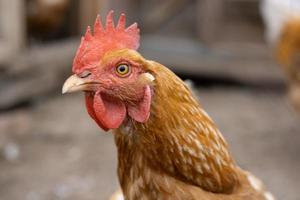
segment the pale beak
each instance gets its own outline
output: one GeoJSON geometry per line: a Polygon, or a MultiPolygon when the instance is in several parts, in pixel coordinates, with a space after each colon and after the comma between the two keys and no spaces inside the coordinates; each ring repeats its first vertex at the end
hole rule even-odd
{"type": "Polygon", "coordinates": [[[83,91],[87,89],[88,85],[88,84],[87,80],[85,80],[79,77],[75,74],[71,76],[64,82],[64,84],[62,90],[62,94],[74,92],[79,91],[83,91]]]}

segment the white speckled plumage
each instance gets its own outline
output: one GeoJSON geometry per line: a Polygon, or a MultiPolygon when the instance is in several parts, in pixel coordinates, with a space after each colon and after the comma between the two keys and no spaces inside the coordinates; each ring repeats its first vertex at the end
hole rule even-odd
{"type": "Polygon", "coordinates": [[[157,63],[152,62],[148,69],[156,77],[153,86],[153,101],[151,107],[151,115],[148,122],[142,125],[133,121],[130,121],[132,129],[133,137],[128,138],[122,129],[116,130],[116,143],[118,147],[119,157],[119,174],[121,185],[126,196],[130,196],[129,200],[134,200],[143,198],[151,200],[158,199],[192,199],[196,200],[201,199],[201,195],[209,199],[219,200],[220,196],[225,200],[241,200],[247,189],[252,196],[249,200],[265,200],[265,193],[264,189],[257,191],[258,184],[254,185],[253,178],[238,168],[232,158],[225,141],[222,135],[211,119],[208,115],[197,102],[188,88],[171,72],[157,63]],[[181,188],[173,194],[168,194],[169,188],[181,188]],[[141,160],[142,164],[136,165],[136,160],[141,160]],[[175,86],[180,92],[174,93],[175,86]],[[127,176],[129,170],[133,176],[127,176]],[[226,195],[232,193],[232,197],[226,195]],[[146,173],[148,178],[144,177],[146,173]]]}

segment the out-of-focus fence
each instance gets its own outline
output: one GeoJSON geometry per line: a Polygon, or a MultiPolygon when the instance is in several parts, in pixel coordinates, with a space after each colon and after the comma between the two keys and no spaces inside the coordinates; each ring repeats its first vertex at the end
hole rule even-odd
{"type": "Polygon", "coordinates": [[[120,12],[126,12],[128,20],[127,24],[137,21],[142,31],[141,52],[148,58],[157,60],[176,71],[187,74],[201,74],[230,77],[245,81],[256,82],[260,80],[269,81],[276,81],[280,75],[277,70],[271,70],[266,66],[270,66],[270,54],[263,41],[263,26],[259,11],[259,1],[255,0],[248,1],[242,0],[199,0],[195,1],[173,0],[160,1],[156,0],[125,0],[121,2],[117,0],[59,0],[55,1],[41,0],[12,1],[6,0],[0,0],[0,68],[2,72],[0,76],[0,109],[6,109],[28,100],[57,91],[65,77],[69,74],[74,54],[79,43],[78,37],[84,33],[87,25],[92,25],[98,12],[104,18],[109,9],[115,9],[115,19],[120,12]],[[248,58],[248,65],[243,61],[248,58]]]}

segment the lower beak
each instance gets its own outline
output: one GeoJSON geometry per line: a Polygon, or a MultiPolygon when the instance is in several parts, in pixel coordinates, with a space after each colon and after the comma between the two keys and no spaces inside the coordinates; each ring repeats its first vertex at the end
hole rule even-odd
{"type": "Polygon", "coordinates": [[[62,94],[74,92],[79,91],[84,91],[90,89],[88,88],[89,86],[88,81],[83,79],[79,77],[75,74],[71,76],[64,82],[62,89],[62,94]]]}

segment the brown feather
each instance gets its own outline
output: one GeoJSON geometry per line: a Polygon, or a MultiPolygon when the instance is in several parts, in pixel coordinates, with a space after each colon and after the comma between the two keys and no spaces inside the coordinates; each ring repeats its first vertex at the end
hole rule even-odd
{"type": "MultiPolygon", "coordinates": [[[[165,67],[152,61],[148,61],[134,51],[128,50],[123,50],[116,52],[117,56],[126,57],[140,64],[144,69],[155,77],[155,82],[152,86],[153,94],[153,98],[151,106],[151,114],[149,120],[145,123],[137,123],[128,117],[121,127],[115,131],[115,139],[118,150],[118,174],[123,193],[126,199],[131,200],[144,199],[201,200],[219,199],[226,200],[261,200],[265,199],[270,200],[265,197],[265,191],[262,184],[254,185],[248,179],[254,177],[242,170],[236,165],[228,149],[227,143],[214,123],[198,103],[184,82],[173,73],[165,67]]],[[[253,181],[257,183],[260,181],[253,181]]]]}

